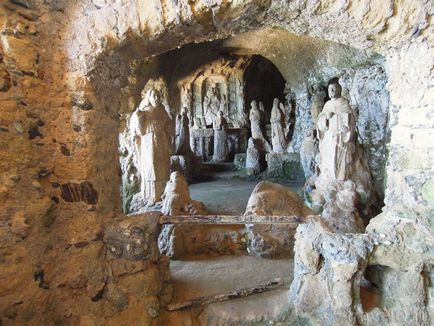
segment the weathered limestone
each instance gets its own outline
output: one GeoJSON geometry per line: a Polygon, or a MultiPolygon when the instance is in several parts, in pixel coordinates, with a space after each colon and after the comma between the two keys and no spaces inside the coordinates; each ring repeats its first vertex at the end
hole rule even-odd
{"type": "Polygon", "coordinates": [[[219,117],[220,111],[227,114],[226,103],[226,98],[224,94],[221,94],[217,84],[212,84],[208,90],[204,100],[203,106],[204,110],[204,117],[207,125],[213,125],[215,120],[219,117]]]}
{"type": "Polygon", "coordinates": [[[261,114],[257,103],[254,99],[251,103],[250,113],[249,117],[252,136],[253,139],[264,139],[263,133],[261,127],[261,114]]]}
{"type": "Polygon", "coordinates": [[[302,144],[300,151],[300,158],[304,173],[306,179],[308,179],[314,175],[317,164],[317,155],[319,151],[318,146],[318,142],[315,136],[314,137],[315,131],[310,131],[306,136],[302,144]]]}
{"type": "MultiPolygon", "coordinates": [[[[162,206],[161,213],[165,215],[202,215],[206,214],[206,209],[203,203],[193,200],[190,197],[188,184],[182,174],[178,172],[171,172],[170,180],[167,184],[164,193],[162,197],[163,201],[162,206]]],[[[183,237],[188,237],[188,235],[183,233],[185,228],[184,226],[168,225],[164,225],[158,239],[158,245],[161,253],[170,257],[173,257],[183,252],[179,246],[180,241],[183,241],[183,237]]]]}
{"type": "Polygon", "coordinates": [[[248,147],[246,153],[246,160],[245,164],[246,172],[247,175],[256,175],[260,173],[263,169],[264,153],[260,151],[259,146],[256,145],[255,140],[254,138],[250,137],[248,141],[248,147]]]}
{"type": "Polygon", "coordinates": [[[319,168],[319,175],[314,182],[316,187],[311,197],[311,207],[321,206],[323,202],[333,195],[338,184],[346,180],[350,180],[354,182],[356,191],[359,195],[361,199],[361,203],[366,206],[363,212],[364,217],[368,217],[373,212],[369,210],[375,201],[375,195],[373,190],[372,179],[361,148],[356,139],[356,117],[347,100],[341,97],[341,86],[336,83],[329,84],[329,95],[331,100],[326,103],[323,110],[319,115],[317,121],[317,130],[319,141],[319,151],[320,155],[319,168]]]}
{"type": "MultiPolygon", "coordinates": [[[[119,308],[124,306],[123,292],[110,288],[110,302],[101,292],[105,278],[101,226],[120,209],[118,151],[118,114],[131,111],[138,106],[144,77],[139,65],[151,57],[185,44],[240,35],[236,42],[225,41],[227,47],[253,51],[273,60],[293,89],[298,88],[294,149],[298,149],[305,130],[312,127],[301,119],[310,107],[305,84],[318,77],[325,86],[328,79],[339,75],[346,67],[370,64],[365,51],[375,51],[385,58],[390,104],[381,107],[391,114],[391,129],[385,189],[386,214],[382,217],[383,234],[396,234],[397,244],[375,248],[375,264],[389,267],[379,267],[379,288],[393,289],[384,296],[386,304],[357,322],[363,324],[431,325],[432,303],[432,263],[417,256],[431,248],[433,195],[432,124],[433,31],[431,2],[413,1],[333,1],[164,1],[133,1],[126,3],[83,0],[79,1],[3,1],[0,7],[0,38],[14,37],[29,41],[36,55],[34,71],[16,70],[12,58],[6,68],[11,80],[11,87],[0,95],[0,150],[1,181],[0,192],[1,244],[0,317],[3,324],[91,324],[152,323],[142,304],[129,301],[129,308],[120,312],[107,308],[114,301],[119,308]],[[93,207],[82,201],[67,202],[62,199],[60,184],[79,183],[89,181],[98,194],[98,203],[93,207]],[[52,223],[45,227],[41,221],[50,208],[52,223]],[[71,101],[74,94],[82,94],[85,101],[71,101]]],[[[144,285],[157,284],[154,271],[125,290],[129,295],[144,285]]],[[[300,323],[307,323],[313,315],[311,310],[300,323]]],[[[370,85],[370,78],[362,78],[363,85],[370,85]]],[[[320,311],[323,317],[331,310],[320,311]]]]}
{"type": "Polygon", "coordinates": [[[190,146],[190,124],[186,108],[183,108],[182,113],[177,115],[176,119],[175,140],[175,155],[190,155],[192,154],[190,146]]]}
{"type": "MultiPolygon", "coordinates": [[[[303,204],[303,200],[296,194],[284,186],[266,181],[262,181],[256,185],[250,197],[246,207],[245,216],[254,215],[292,215],[299,216],[302,220],[313,212],[303,204]]],[[[246,224],[248,240],[247,249],[250,254],[268,258],[283,256],[293,256],[293,243],[295,231],[297,225],[252,225],[246,224]]]]}
{"type": "Polygon", "coordinates": [[[161,200],[165,184],[169,180],[171,147],[173,135],[172,125],[172,121],[161,103],[160,95],[158,91],[153,89],[148,91],[145,97],[131,118],[131,131],[134,141],[138,158],[139,169],[141,174],[141,192],[143,199],[150,206],[161,200]]]}
{"type": "Polygon", "coordinates": [[[366,266],[368,258],[374,247],[374,242],[368,235],[340,234],[333,233],[322,219],[315,217],[306,224],[300,225],[295,236],[294,280],[290,287],[289,299],[295,308],[291,316],[293,322],[306,318],[312,322],[324,325],[352,325],[357,323],[357,313],[361,306],[355,297],[362,282],[363,273],[361,271],[366,266]]]}
{"type": "Polygon", "coordinates": [[[273,100],[273,105],[271,113],[271,117],[270,121],[272,130],[272,147],[273,151],[280,154],[285,152],[287,147],[285,134],[284,129],[283,114],[279,105],[279,101],[277,98],[273,100]]]}
{"type": "Polygon", "coordinates": [[[223,162],[227,161],[228,157],[228,142],[227,135],[228,125],[226,120],[223,115],[223,111],[220,111],[214,119],[213,123],[214,137],[214,148],[213,161],[219,162],[223,162]]]}
{"type": "Polygon", "coordinates": [[[167,183],[164,192],[162,196],[163,203],[161,212],[165,215],[182,215],[188,213],[188,206],[190,202],[190,198],[188,185],[183,176],[178,172],[171,172],[170,179],[167,183]]]}

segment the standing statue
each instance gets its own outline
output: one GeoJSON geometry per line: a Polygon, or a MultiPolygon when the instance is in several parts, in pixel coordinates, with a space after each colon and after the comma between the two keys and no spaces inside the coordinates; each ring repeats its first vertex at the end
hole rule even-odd
{"type": "Polygon", "coordinates": [[[220,162],[227,161],[228,157],[228,151],[227,136],[228,124],[226,120],[223,115],[223,111],[220,111],[218,115],[214,120],[213,124],[214,134],[214,150],[213,161],[220,162]]]}
{"type": "Polygon", "coordinates": [[[271,127],[272,148],[275,153],[279,153],[281,154],[285,152],[286,148],[286,142],[283,125],[282,126],[283,120],[283,114],[279,106],[279,101],[276,97],[273,102],[273,106],[272,108],[270,121],[271,127]]]}
{"type": "Polygon", "coordinates": [[[141,175],[141,193],[148,206],[153,206],[155,202],[160,201],[166,183],[169,179],[170,163],[170,158],[172,150],[172,145],[173,129],[172,120],[161,102],[160,93],[154,89],[149,90],[137,109],[133,114],[131,118],[131,131],[135,146],[137,155],[138,168],[141,175]]]}
{"type": "Polygon", "coordinates": [[[325,104],[322,112],[318,115],[317,124],[317,129],[319,142],[320,158],[320,173],[321,183],[333,182],[348,179],[351,175],[350,167],[355,149],[355,137],[356,123],[354,114],[347,99],[341,97],[341,86],[337,83],[329,85],[328,89],[330,100],[325,104]]]}
{"type": "Polygon", "coordinates": [[[264,139],[264,137],[261,128],[261,113],[258,108],[257,102],[254,99],[251,103],[251,108],[249,117],[251,125],[251,130],[252,138],[255,139],[264,139]]]}
{"type": "Polygon", "coordinates": [[[209,88],[205,97],[203,105],[204,109],[204,115],[207,126],[213,124],[214,119],[219,116],[219,111],[225,111],[226,103],[225,96],[221,94],[219,89],[216,84],[212,84],[210,88],[209,88]]]}
{"type": "Polygon", "coordinates": [[[175,140],[175,155],[187,155],[191,153],[190,140],[189,118],[188,117],[187,108],[184,107],[181,114],[177,115],[176,121],[175,140]]]}

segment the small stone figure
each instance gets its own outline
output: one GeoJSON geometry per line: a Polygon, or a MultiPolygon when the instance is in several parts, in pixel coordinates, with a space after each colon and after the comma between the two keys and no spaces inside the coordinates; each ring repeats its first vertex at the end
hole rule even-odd
{"type": "Polygon", "coordinates": [[[249,175],[256,175],[260,173],[262,169],[261,162],[261,156],[259,151],[255,146],[255,142],[254,140],[251,136],[248,141],[248,146],[246,154],[246,174],[249,175]]]}
{"type": "Polygon", "coordinates": [[[190,137],[189,120],[187,112],[187,108],[183,108],[182,113],[178,115],[176,119],[175,146],[175,155],[189,155],[191,152],[190,141],[190,137]]]}
{"type": "Polygon", "coordinates": [[[154,89],[149,90],[137,109],[133,114],[131,118],[131,131],[135,146],[139,171],[141,176],[141,193],[148,206],[153,206],[155,202],[160,201],[166,183],[169,179],[170,163],[170,158],[172,150],[173,127],[172,120],[161,102],[160,93],[154,89]]]}
{"type": "Polygon", "coordinates": [[[314,134],[316,133],[312,130],[307,133],[305,138],[302,143],[300,154],[301,163],[303,168],[306,179],[308,179],[313,176],[315,172],[316,162],[315,158],[318,151],[318,147],[316,138],[314,134]]]}
{"type": "Polygon", "coordinates": [[[226,120],[223,115],[223,111],[220,111],[218,117],[214,121],[213,125],[214,135],[214,150],[213,161],[219,162],[223,162],[227,161],[228,157],[228,152],[227,135],[228,125],[226,120]]]}
{"type": "Polygon", "coordinates": [[[325,179],[324,182],[330,181],[345,180],[351,176],[350,165],[355,148],[354,140],[356,125],[354,113],[346,99],[341,96],[341,87],[337,82],[328,86],[330,100],[324,106],[323,111],[319,114],[317,122],[320,154],[320,169],[321,173],[320,178],[325,179]]]}
{"type": "Polygon", "coordinates": [[[185,179],[181,173],[177,171],[171,173],[170,180],[166,185],[164,193],[162,196],[163,201],[161,210],[162,214],[167,215],[188,215],[189,210],[188,206],[190,203],[189,187],[185,179]]]}
{"type": "Polygon", "coordinates": [[[286,146],[286,142],[283,125],[282,126],[283,120],[283,116],[282,112],[279,107],[279,101],[276,97],[273,102],[273,106],[272,108],[270,121],[271,125],[272,135],[272,147],[274,152],[281,154],[285,152],[286,146]]]}

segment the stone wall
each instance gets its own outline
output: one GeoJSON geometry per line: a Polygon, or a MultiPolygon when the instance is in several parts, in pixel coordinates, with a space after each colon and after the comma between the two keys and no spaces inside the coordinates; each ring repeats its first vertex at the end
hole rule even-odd
{"type": "MultiPolygon", "coordinates": [[[[326,51],[320,40],[332,41],[365,51],[376,51],[386,58],[387,89],[390,93],[391,132],[386,170],[385,208],[377,230],[390,226],[395,233],[396,219],[407,225],[404,244],[412,244],[410,255],[432,245],[433,183],[432,159],[434,34],[432,20],[434,9],[430,1],[354,1],[298,0],[294,1],[264,0],[233,1],[139,0],[124,2],[108,0],[60,1],[44,0],[7,0],[0,4],[1,73],[0,92],[0,165],[1,169],[0,204],[1,277],[0,284],[0,317],[3,324],[52,324],[60,321],[66,324],[102,324],[111,317],[104,314],[109,303],[104,287],[106,276],[103,236],[104,224],[115,218],[120,210],[118,144],[119,113],[137,106],[143,84],[134,72],[141,61],[187,43],[218,39],[264,27],[278,27],[286,32],[310,37],[308,44],[321,44],[314,50],[298,52],[298,59],[307,53],[320,53],[331,59],[337,53],[336,46],[326,51]]],[[[401,272],[412,266],[424,266],[414,271],[432,280],[432,268],[427,260],[421,265],[402,259],[398,252],[380,249],[374,264],[390,266],[385,261],[401,261],[401,272]]],[[[271,60],[287,79],[306,76],[282,67],[304,67],[303,60],[290,64],[283,52],[271,60]]],[[[261,42],[270,53],[277,53],[276,44],[292,44],[292,42],[261,42]]],[[[151,316],[130,310],[128,314],[146,323],[151,316]]],[[[349,62],[354,52],[349,50],[340,62],[349,62]]],[[[424,282],[424,287],[432,301],[432,290],[424,282]]],[[[119,293],[115,288],[111,293],[116,299],[119,293]]],[[[122,307],[122,294],[120,300],[112,299],[122,307]]],[[[151,276],[146,285],[156,281],[151,276]]]]}

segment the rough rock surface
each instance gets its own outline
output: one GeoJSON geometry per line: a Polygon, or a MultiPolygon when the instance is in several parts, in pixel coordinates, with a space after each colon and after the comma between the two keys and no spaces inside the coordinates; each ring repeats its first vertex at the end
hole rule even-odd
{"type": "MultiPolygon", "coordinates": [[[[375,51],[384,57],[389,102],[390,138],[386,165],[385,206],[380,225],[398,237],[407,234],[397,245],[374,248],[375,264],[399,267],[399,279],[406,275],[418,281],[412,296],[407,295],[407,281],[401,288],[396,280],[391,287],[402,294],[394,307],[404,306],[423,319],[410,324],[430,325],[433,311],[423,308],[421,292],[432,307],[432,286],[422,280],[432,280],[432,260],[408,260],[430,247],[434,201],[433,120],[434,114],[432,85],[434,58],[433,6],[430,1],[331,1],[325,0],[171,1],[134,1],[94,0],[72,1],[33,0],[29,1],[3,1],[0,5],[0,109],[0,180],[0,255],[3,259],[0,265],[0,317],[3,324],[91,324],[150,323],[150,318],[141,305],[115,314],[104,296],[99,300],[104,283],[103,226],[121,211],[118,144],[119,113],[130,112],[136,107],[148,76],[142,68],[152,75],[153,68],[145,65],[149,58],[185,44],[225,38],[238,34],[239,50],[269,57],[287,80],[292,80],[291,89],[308,89],[309,72],[313,71],[325,80],[335,77],[342,70],[366,62],[366,52],[375,51]],[[99,197],[96,206],[80,201],[66,202],[61,197],[61,184],[79,183],[89,181],[99,197]]],[[[111,300],[121,309],[126,303],[122,291],[110,288],[111,300]]],[[[140,281],[140,285],[157,284],[152,276],[140,281]]],[[[391,320],[403,325],[401,314],[390,314],[391,320]]],[[[136,287],[127,288],[132,294],[136,287]]],[[[360,319],[362,325],[370,322],[360,319]]]]}
{"type": "MultiPolygon", "coordinates": [[[[266,181],[262,181],[256,185],[248,201],[245,213],[244,215],[253,215],[276,216],[280,215],[289,216],[297,216],[301,219],[313,213],[310,209],[304,205],[303,200],[296,194],[284,186],[266,181]]],[[[294,236],[298,223],[283,225],[275,225],[271,224],[267,225],[247,225],[247,251],[251,254],[266,258],[285,256],[291,257],[293,253],[294,236]]]]}

